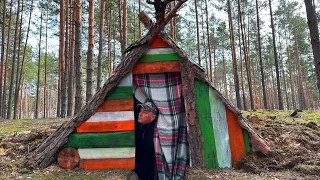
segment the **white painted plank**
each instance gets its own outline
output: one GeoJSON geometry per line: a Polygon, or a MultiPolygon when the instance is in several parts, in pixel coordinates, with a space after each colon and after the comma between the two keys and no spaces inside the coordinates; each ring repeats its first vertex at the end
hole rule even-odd
{"type": "Polygon", "coordinates": [[[230,147],[228,129],[225,106],[221,100],[215,95],[213,88],[209,87],[209,97],[211,113],[211,117],[213,125],[213,127],[215,142],[217,150],[218,164],[220,168],[232,167],[231,151],[230,147]]]}
{"type": "Polygon", "coordinates": [[[118,87],[123,86],[132,86],[132,74],[130,71],[121,81],[119,85],[118,86],[118,87]]]}
{"type": "Polygon", "coordinates": [[[134,111],[119,111],[115,112],[97,112],[86,121],[87,122],[96,122],[113,121],[129,120],[133,120],[134,118],[134,111]]]}
{"type": "Polygon", "coordinates": [[[113,158],[128,158],[135,157],[135,148],[129,147],[131,148],[90,148],[78,149],[80,159],[96,159],[113,158]]]}
{"type": "Polygon", "coordinates": [[[177,53],[171,48],[152,48],[154,49],[150,49],[144,54],[150,54],[148,55],[153,54],[168,54],[177,53]]]}

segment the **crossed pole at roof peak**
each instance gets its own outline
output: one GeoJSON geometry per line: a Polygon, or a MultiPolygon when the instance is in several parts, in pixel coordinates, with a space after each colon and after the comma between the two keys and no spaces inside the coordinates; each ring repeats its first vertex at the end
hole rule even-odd
{"type": "MultiPolygon", "coordinates": [[[[147,3],[153,5],[155,9],[156,13],[156,22],[158,26],[162,21],[164,21],[165,17],[165,12],[167,5],[171,2],[176,0],[147,0],[146,1],[147,3]]],[[[187,1],[188,0],[177,0],[179,2],[176,5],[180,4],[178,8],[175,9],[175,11],[180,7],[183,3],[187,1]]],[[[175,12],[174,13],[173,15],[175,15],[175,12]]],[[[172,17],[171,15],[170,20],[172,17]]],[[[168,17],[167,15],[166,19],[168,17]]],[[[171,10],[172,11],[174,8],[171,10]]]]}

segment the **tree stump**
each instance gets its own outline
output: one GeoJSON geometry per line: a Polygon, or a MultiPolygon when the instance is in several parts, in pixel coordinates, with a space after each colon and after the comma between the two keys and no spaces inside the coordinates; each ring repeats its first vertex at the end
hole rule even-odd
{"type": "Polygon", "coordinates": [[[79,165],[79,159],[80,161],[79,155],[77,150],[73,148],[65,148],[61,150],[58,155],[58,163],[62,168],[69,169],[73,169],[79,165]]]}

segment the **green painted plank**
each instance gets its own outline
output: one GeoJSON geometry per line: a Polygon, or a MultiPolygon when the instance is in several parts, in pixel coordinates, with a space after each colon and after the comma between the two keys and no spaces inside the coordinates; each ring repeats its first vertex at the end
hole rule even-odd
{"type": "Polygon", "coordinates": [[[215,93],[213,88],[209,86],[209,98],[211,114],[211,118],[213,126],[213,129],[216,146],[218,162],[219,167],[222,168],[228,168],[232,167],[231,151],[230,146],[228,128],[225,105],[224,104],[221,100],[215,93]]]}
{"type": "Polygon", "coordinates": [[[178,55],[180,54],[174,53],[170,54],[146,54],[141,57],[140,57],[138,62],[150,62],[165,61],[176,60],[180,60],[181,58],[182,57],[178,55]]]}
{"type": "Polygon", "coordinates": [[[203,140],[202,147],[204,152],[205,166],[208,168],[218,168],[217,154],[216,147],[212,125],[211,117],[210,104],[208,100],[209,98],[209,87],[207,83],[202,82],[198,80],[195,80],[195,85],[194,83],[196,94],[196,99],[198,114],[198,119],[202,135],[203,140]]]}
{"type": "Polygon", "coordinates": [[[107,97],[107,100],[114,99],[132,99],[133,97],[133,87],[131,86],[124,86],[120,87],[116,87],[114,91],[107,97]]]}
{"type": "Polygon", "coordinates": [[[68,136],[68,142],[64,145],[65,147],[82,148],[107,148],[128,147],[135,147],[135,144],[134,131],[124,131],[120,132],[116,132],[94,133],[73,133],[68,136]]]}
{"type": "Polygon", "coordinates": [[[243,140],[244,138],[245,149],[246,153],[248,153],[252,150],[250,150],[251,148],[250,147],[250,143],[249,134],[247,130],[243,129],[242,128],[243,140]]]}

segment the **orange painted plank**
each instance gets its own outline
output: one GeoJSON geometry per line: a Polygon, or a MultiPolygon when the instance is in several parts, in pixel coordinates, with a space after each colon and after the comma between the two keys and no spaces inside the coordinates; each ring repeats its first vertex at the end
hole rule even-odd
{"type": "Polygon", "coordinates": [[[133,111],[133,99],[121,99],[115,100],[117,99],[113,99],[111,100],[107,100],[102,104],[98,107],[97,112],[105,112],[122,111],[133,111]]]}
{"type": "Polygon", "coordinates": [[[162,38],[158,37],[156,37],[149,45],[150,48],[166,47],[170,47],[169,46],[162,38]]]}
{"type": "Polygon", "coordinates": [[[81,124],[77,127],[77,132],[100,132],[115,131],[119,131],[134,130],[134,120],[123,120],[119,121],[113,121],[95,122],[85,122],[81,124]]]}
{"type": "Polygon", "coordinates": [[[57,160],[58,160],[58,164],[63,168],[68,169],[72,169],[78,166],[80,158],[79,157],[78,151],[73,148],[64,148],[59,152],[57,160]]]}
{"type": "Polygon", "coordinates": [[[240,126],[236,116],[235,115],[226,105],[226,112],[228,127],[229,136],[231,152],[232,157],[232,161],[233,167],[237,167],[236,166],[237,161],[246,156],[245,146],[242,132],[242,128],[240,126]]]}
{"type": "Polygon", "coordinates": [[[112,168],[119,168],[130,169],[134,169],[135,165],[135,158],[109,158],[107,159],[80,159],[80,168],[87,170],[105,169],[112,168]]]}
{"type": "Polygon", "coordinates": [[[139,74],[152,73],[156,73],[175,72],[180,72],[180,61],[164,61],[162,62],[153,62],[141,63],[137,63],[134,67],[132,71],[133,74],[139,74]]]}

